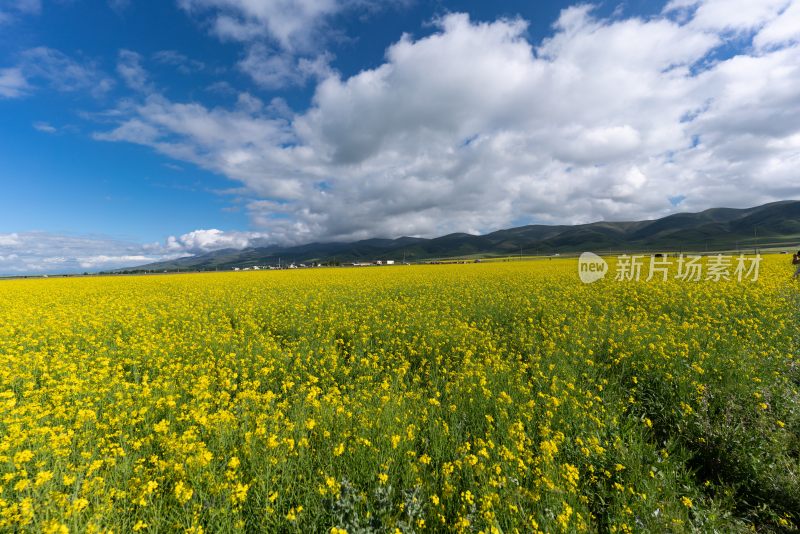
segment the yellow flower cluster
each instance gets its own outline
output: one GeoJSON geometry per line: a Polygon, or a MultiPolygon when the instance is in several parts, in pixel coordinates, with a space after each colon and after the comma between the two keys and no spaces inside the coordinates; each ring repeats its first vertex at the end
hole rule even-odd
{"type": "MultiPolygon", "coordinates": [[[[774,392],[785,366],[800,364],[788,343],[796,331],[796,302],[781,256],[766,257],[758,282],[600,282],[581,285],[574,259],[382,268],[0,281],[0,531],[88,532],[167,531],[347,532],[362,528],[491,532],[677,531],[691,524],[703,531],[703,511],[720,505],[693,485],[685,451],[713,435],[693,434],[724,377],[752,398],[753,417],[770,421],[769,433],[782,436],[796,427],[789,409],[781,413],[774,392]]],[[[797,520],[786,512],[781,522],[797,520]]]]}

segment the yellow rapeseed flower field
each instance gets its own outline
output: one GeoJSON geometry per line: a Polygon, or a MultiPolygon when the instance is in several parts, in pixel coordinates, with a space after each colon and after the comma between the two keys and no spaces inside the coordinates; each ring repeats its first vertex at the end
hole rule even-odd
{"type": "Polygon", "coordinates": [[[575,259],[380,268],[0,281],[0,532],[87,532],[645,532],[791,530],[800,518],[799,293],[784,256],[767,256],[758,281],[602,281],[586,285],[579,282],[575,259]]]}

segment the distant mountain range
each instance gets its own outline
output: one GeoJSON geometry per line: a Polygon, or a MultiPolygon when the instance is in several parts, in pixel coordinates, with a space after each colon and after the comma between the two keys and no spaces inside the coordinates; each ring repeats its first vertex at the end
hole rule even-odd
{"type": "Polygon", "coordinates": [[[698,251],[779,246],[800,248],[800,201],[781,201],[747,209],[715,208],[696,213],[680,213],[654,220],[623,222],[598,222],[576,225],[532,225],[496,231],[485,235],[455,233],[432,239],[405,237],[394,239],[370,239],[354,242],[317,243],[288,247],[273,246],[252,248],[219,250],[205,254],[130,268],[134,271],[212,270],[295,263],[345,263],[384,260],[417,262],[431,259],[529,255],[550,255],[555,253],[641,251],[698,251]]]}

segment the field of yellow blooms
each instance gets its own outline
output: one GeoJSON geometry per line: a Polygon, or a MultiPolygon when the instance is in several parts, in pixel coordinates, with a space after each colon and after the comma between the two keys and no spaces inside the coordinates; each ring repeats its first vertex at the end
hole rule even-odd
{"type": "Polygon", "coordinates": [[[800,334],[800,287],[785,256],[766,256],[757,281],[615,281],[612,276],[590,285],[580,283],[575,258],[482,264],[0,281],[0,532],[427,532],[686,532],[791,531],[800,521],[800,334]]]}

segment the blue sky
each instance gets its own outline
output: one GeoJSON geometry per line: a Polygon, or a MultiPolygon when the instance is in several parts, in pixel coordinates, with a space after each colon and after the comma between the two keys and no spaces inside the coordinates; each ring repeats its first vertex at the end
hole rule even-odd
{"type": "Polygon", "coordinates": [[[0,5],[0,243],[0,274],[101,269],[230,247],[411,235],[432,236],[454,231],[484,232],[532,222],[561,223],[647,218],[723,205],[738,207],[798,196],[796,168],[800,151],[799,1],[692,0],[596,2],[385,2],[378,0],[168,0],[160,1],[4,0],[0,5]]]}

